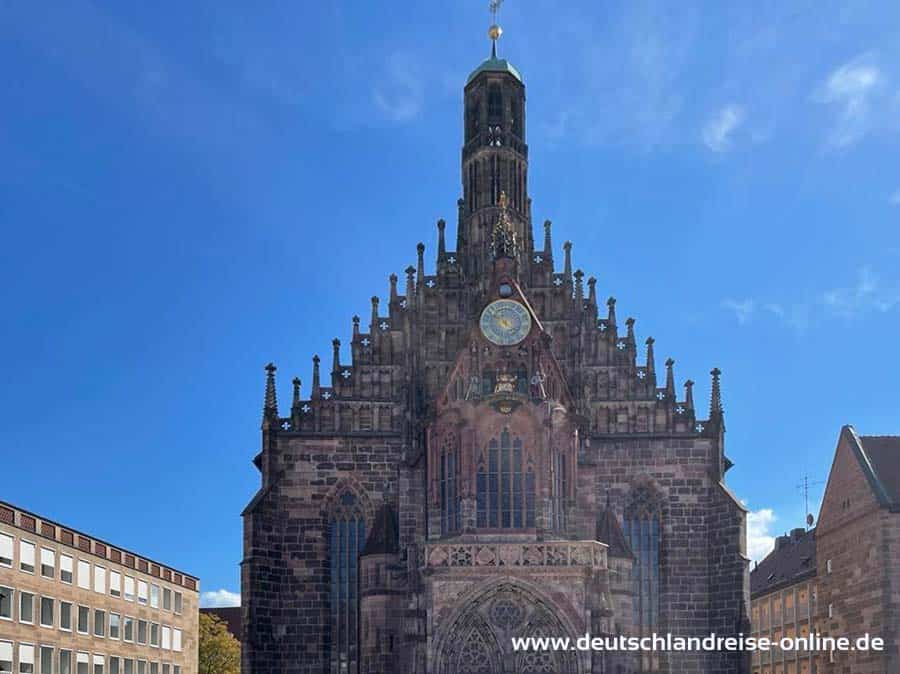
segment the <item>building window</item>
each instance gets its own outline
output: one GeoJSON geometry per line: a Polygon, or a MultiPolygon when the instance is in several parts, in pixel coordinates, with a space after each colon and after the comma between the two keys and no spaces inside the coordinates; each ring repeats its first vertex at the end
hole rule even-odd
{"type": "Polygon", "coordinates": [[[110,612],[109,617],[109,638],[114,639],[119,639],[120,637],[121,616],[119,614],[110,612]]]}
{"type": "Polygon", "coordinates": [[[13,557],[14,541],[13,537],[5,534],[0,534],[0,566],[11,568],[13,563],[13,557]]]}
{"type": "Polygon", "coordinates": [[[123,674],[134,674],[134,659],[125,659],[123,662],[123,674]]]}
{"type": "Polygon", "coordinates": [[[106,634],[106,629],[105,610],[94,609],[94,635],[103,638],[106,634]]]}
{"type": "Polygon", "coordinates": [[[150,604],[151,608],[159,608],[160,590],[160,586],[151,583],[150,588],[150,604]]]}
{"type": "Polygon", "coordinates": [[[109,674],[121,674],[120,669],[120,659],[117,657],[110,657],[108,661],[108,668],[109,674]]]}
{"type": "Polygon", "coordinates": [[[65,650],[60,650],[59,655],[59,670],[58,674],[72,674],[72,655],[71,651],[65,650]]]}
{"type": "Polygon", "coordinates": [[[109,594],[114,597],[121,597],[121,574],[116,571],[110,571],[109,578],[109,594]]]}
{"type": "Polygon", "coordinates": [[[40,625],[46,627],[53,627],[54,625],[53,611],[54,607],[54,599],[47,597],[41,597],[40,606],[40,625]]]}
{"type": "Polygon", "coordinates": [[[138,620],[137,641],[138,644],[145,645],[147,644],[147,622],[143,620],[138,620]]]}
{"type": "Polygon", "coordinates": [[[488,92],[488,116],[491,121],[496,121],[502,118],[502,93],[499,85],[495,84],[490,84],[488,92]]]}
{"type": "Polygon", "coordinates": [[[12,588],[4,587],[0,587],[0,619],[12,620],[13,614],[13,605],[14,591],[12,588]]]}
{"type": "MultiPolygon", "coordinates": [[[[632,570],[633,596],[633,621],[642,636],[651,635],[657,628],[659,612],[660,577],[660,511],[659,502],[655,494],[643,487],[636,490],[626,511],[624,533],[636,558],[632,570]]],[[[645,653],[642,657],[644,670],[653,671],[658,668],[658,658],[655,654],[645,653]]]]}
{"type": "Polygon", "coordinates": [[[64,631],[71,631],[72,627],[71,625],[72,619],[72,603],[60,601],[59,624],[60,629],[64,631]]]}
{"type": "Polygon", "coordinates": [[[150,665],[150,674],[159,674],[159,664],[156,662],[151,662],[150,665]]]}
{"type": "Polygon", "coordinates": [[[52,647],[42,646],[40,649],[40,674],[53,674],[53,656],[54,652],[52,647]]]}
{"type": "Polygon", "coordinates": [[[135,578],[128,576],[124,576],[124,599],[127,601],[134,601],[135,597],[135,578]]]}
{"type": "Polygon", "coordinates": [[[93,674],[104,674],[104,657],[101,655],[93,655],[93,674]]]}
{"type": "Polygon", "coordinates": [[[555,528],[559,530],[563,530],[567,527],[566,514],[566,507],[569,479],[567,458],[564,452],[557,450],[554,453],[553,466],[554,470],[553,481],[553,511],[552,515],[555,528]]]}
{"type": "Polygon", "coordinates": [[[33,645],[25,644],[19,644],[19,670],[20,674],[34,674],[35,670],[35,649],[33,645]]]}
{"type": "Polygon", "coordinates": [[[331,515],[329,524],[332,646],[330,660],[331,671],[336,674],[348,671],[355,671],[358,665],[357,622],[358,609],[357,600],[358,574],[358,558],[365,544],[365,522],[362,509],[356,496],[350,492],[345,492],[341,496],[331,515]]]}
{"type": "Polygon", "coordinates": [[[70,584],[73,582],[73,558],[68,555],[60,554],[60,580],[65,583],[70,584]]]}
{"type": "Polygon", "coordinates": [[[172,611],[172,591],[168,588],[163,588],[163,609],[168,611],[172,611]]]}
{"type": "Polygon", "coordinates": [[[142,660],[137,662],[137,674],[147,674],[147,662],[142,660]]]}
{"type": "Polygon", "coordinates": [[[19,550],[20,556],[20,569],[25,572],[30,573],[34,573],[35,569],[35,544],[22,540],[20,540],[19,550]]]}
{"type": "Polygon", "coordinates": [[[12,674],[13,670],[13,643],[6,641],[0,641],[0,674],[12,674]]]}
{"type": "Polygon", "coordinates": [[[94,592],[102,594],[106,594],[107,590],[106,585],[106,569],[101,566],[94,566],[94,592]]]}
{"type": "Polygon", "coordinates": [[[138,603],[144,605],[148,605],[148,583],[139,579],[138,584],[138,591],[137,593],[138,603]]]}
{"type": "Polygon", "coordinates": [[[123,640],[127,642],[134,642],[134,618],[125,615],[123,623],[123,640]]]}
{"type": "Polygon", "coordinates": [[[89,669],[90,659],[88,654],[83,652],[79,652],[76,657],[76,674],[89,674],[89,669]]]}
{"type": "Polygon", "coordinates": [[[150,623],[150,647],[159,647],[159,624],[155,623],[150,623]]]}
{"type": "Polygon", "coordinates": [[[172,641],[173,639],[172,649],[177,652],[182,652],[182,630],[178,628],[174,628],[173,631],[172,641]]]}
{"type": "Polygon", "coordinates": [[[77,623],[77,632],[81,634],[88,634],[89,630],[89,608],[84,606],[78,606],[77,623]]]}
{"type": "Polygon", "coordinates": [[[535,477],[532,462],[526,457],[521,439],[511,436],[509,429],[505,427],[498,438],[491,440],[479,458],[477,472],[477,524],[479,528],[533,528],[535,524],[535,477]]]}
{"type": "Polygon", "coordinates": [[[26,592],[20,592],[19,622],[32,624],[34,620],[34,595],[26,592]]]}
{"type": "Polygon", "coordinates": [[[55,551],[45,548],[41,548],[41,575],[46,578],[55,578],[55,551]]]}
{"type": "Polygon", "coordinates": [[[78,573],[78,586],[83,589],[90,590],[90,583],[91,579],[90,566],[89,562],[82,560],[78,560],[78,565],[77,569],[78,573]]]}
{"type": "Polygon", "coordinates": [[[183,606],[183,600],[182,593],[176,591],[174,594],[174,612],[181,615],[183,606]]]}
{"type": "Polygon", "coordinates": [[[456,436],[449,433],[442,444],[440,458],[440,491],[442,514],[442,532],[446,534],[460,529],[459,467],[459,446],[456,436]]]}
{"type": "Polygon", "coordinates": [[[163,626],[161,634],[161,648],[165,650],[171,650],[171,628],[167,626],[163,626]]]}

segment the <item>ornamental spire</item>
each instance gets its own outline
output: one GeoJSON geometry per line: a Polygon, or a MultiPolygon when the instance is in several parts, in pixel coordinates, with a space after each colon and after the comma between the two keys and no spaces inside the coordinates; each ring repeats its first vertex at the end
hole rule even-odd
{"type": "Polygon", "coordinates": [[[445,229],[446,223],[444,219],[440,219],[437,221],[438,237],[438,260],[442,261],[446,253],[445,236],[445,229]]]}
{"type": "Polygon", "coordinates": [[[614,332],[616,325],[616,317],[615,308],[616,300],[613,296],[607,299],[608,312],[607,325],[610,330],[614,332]]]}
{"type": "Polygon", "coordinates": [[[552,223],[549,219],[544,221],[544,249],[543,253],[545,258],[552,259],[552,252],[553,254],[552,246],[551,233],[552,223]]]}
{"type": "Polygon", "coordinates": [[[588,301],[592,310],[596,313],[597,306],[596,287],[597,279],[592,276],[587,280],[589,291],[588,301]]]}
{"type": "Polygon", "coordinates": [[[266,381],[264,401],[263,420],[268,421],[276,420],[278,415],[275,375],[277,369],[275,365],[270,362],[265,366],[266,376],[266,381]]]}
{"type": "Polygon", "coordinates": [[[693,413],[694,409],[693,390],[694,382],[689,379],[684,384],[685,388],[686,402],[686,408],[689,412],[693,413]]]}
{"type": "Polygon", "coordinates": [[[720,378],[721,372],[718,368],[714,368],[710,373],[712,377],[712,385],[710,405],[710,419],[712,420],[714,417],[721,416],[723,412],[721,395],[720,378]]]}
{"type": "Polygon", "coordinates": [[[498,23],[498,13],[503,0],[491,0],[489,5],[492,16],[492,24],[488,30],[488,35],[492,42],[491,56],[492,60],[497,58],[497,43],[503,32],[498,23]]]}
{"type": "Polygon", "coordinates": [[[398,277],[395,273],[391,273],[389,277],[390,293],[390,302],[393,303],[397,300],[398,294],[397,289],[398,277]]]}
{"type": "Polygon", "coordinates": [[[340,361],[340,349],[341,343],[340,339],[336,337],[332,340],[333,350],[333,362],[332,373],[337,373],[340,368],[339,359],[340,361]]]}
{"type": "Polygon", "coordinates": [[[372,308],[371,313],[370,330],[370,334],[373,335],[377,334],[378,314],[379,298],[376,296],[372,296],[371,300],[372,308]]]}
{"type": "Polygon", "coordinates": [[[571,254],[572,244],[569,240],[564,243],[565,258],[564,256],[564,277],[566,282],[571,283],[572,281],[572,267],[571,254]]]}
{"type": "Polygon", "coordinates": [[[513,259],[518,259],[518,243],[516,233],[509,218],[508,211],[508,198],[505,191],[501,191],[499,197],[498,204],[499,210],[498,219],[492,231],[491,248],[494,259],[505,257],[513,259]]]}
{"type": "Polygon", "coordinates": [[[647,338],[646,343],[647,349],[646,364],[647,372],[652,381],[655,381],[655,361],[654,346],[655,340],[652,336],[647,338]]]}
{"type": "Polygon", "coordinates": [[[411,307],[411,304],[415,290],[414,280],[414,276],[416,272],[416,268],[411,265],[405,269],[407,279],[406,282],[406,301],[411,307]]]}
{"type": "Polygon", "coordinates": [[[666,384],[666,393],[668,400],[675,401],[675,396],[674,372],[673,367],[675,362],[672,358],[668,358],[665,364],[667,369],[666,384]]]}
{"type": "Polygon", "coordinates": [[[318,355],[313,355],[313,370],[312,393],[312,398],[318,398],[320,393],[320,359],[318,355]]]}
{"type": "Polygon", "coordinates": [[[634,328],[635,320],[633,317],[629,317],[626,321],[627,329],[627,339],[629,347],[634,348],[636,343],[635,338],[634,328]]]}
{"type": "Polygon", "coordinates": [[[301,395],[301,391],[302,383],[299,377],[294,377],[292,381],[293,390],[292,405],[292,409],[297,409],[300,405],[301,395]]]}
{"type": "Polygon", "coordinates": [[[575,288],[576,310],[581,311],[583,308],[584,293],[583,292],[583,279],[584,273],[580,268],[574,272],[575,284],[575,288]]]}
{"type": "Polygon", "coordinates": [[[424,271],[424,258],[425,244],[421,242],[417,244],[417,287],[421,289],[424,279],[425,272],[424,271]]]}

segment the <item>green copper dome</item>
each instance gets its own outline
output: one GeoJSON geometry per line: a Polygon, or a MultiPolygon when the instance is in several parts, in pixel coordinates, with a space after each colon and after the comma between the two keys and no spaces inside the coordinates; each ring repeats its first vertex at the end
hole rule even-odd
{"type": "Polygon", "coordinates": [[[468,77],[466,84],[468,84],[482,72],[504,72],[509,74],[516,78],[519,82],[524,84],[522,77],[515,67],[505,59],[500,59],[495,56],[492,56],[479,65],[468,77]]]}

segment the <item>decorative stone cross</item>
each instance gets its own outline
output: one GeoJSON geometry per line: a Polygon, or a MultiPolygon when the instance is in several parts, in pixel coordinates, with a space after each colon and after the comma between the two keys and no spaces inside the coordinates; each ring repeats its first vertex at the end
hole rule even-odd
{"type": "Polygon", "coordinates": [[[647,376],[645,371],[641,370],[642,371],[638,371],[637,375],[639,379],[643,380],[647,376]]]}
{"type": "Polygon", "coordinates": [[[308,413],[311,409],[311,408],[308,404],[304,404],[301,408],[301,409],[304,413],[308,413]]]}
{"type": "Polygon", "coordinates": [[[454,265],[455,264],[457,260],[455,256],[450,256],[447,260],[450,265],[454,265]]]}
{"type": "Polygon", "coordinates": [[[696,432],[701,433],[704,431],[705,427],[702,423],[698,423],[695,427],[696,432]]]}
{"type": "Polygon", "coordinates": [[[426,283],[425,285],[429,288],[434,288],[436,284],[434,280],[433,279],[429,279],[426,283]]]}
{"type": "Polygon", "coordinates": [[[382,321],[379,325],[379,327],[382,331],[386,331],[390,327],[388,323],[386,321],[382,321]]]}
{"type": "Polygon", "coordinates": [[[535,255],[533,259],[536,264],[541,264],[543,261],[543,257],[540,255],[535,255]]]}
{"type": "Polygon", "coordinates": [[[284,430],[289,430],[291,425],[289,421],[284,421],[283,423],[282,421],[281,428],[284,430]]]}
{"type": "Polygon", "coordinates": [[[341,376],[346,380],[350,378],[351,376],[351,372],[346,369],[341,372],[341,376]]]}
{"type": "Polygon", "coordinates": [[[328,391],[325,391],[322,395],[322,396],[325,400],[329,400],[332,396],[332,393],[328,391]]]}
{"type": "Polygon", "coordinates": [[[561,277],[558,276],[554,278],[553,284],[558,287],[562,285],[563,281],[561,277]]]}
{"type": "Polygon", "coordinates": [[[621,351],[621,350],[625,350],[627,346],[625,342],[621,341],[617,343],[617,349],[621,351]]]}
{"type": "Polygon", "coordinates": [[[680,415],[685,413],[685,408],[681,405],[680,405],[676,408],[676,412],[680,415]]]}
{"type": "Polygon", "coordinates": [[[656,399],[661,401],[665,399],[666,395],[664,392],[660,391],[656,394],[656,399]]]}
{"type": "Polygon", "coordinates": [[[361,340],[361,344],[365,347],[368,347],[371,343],[371,342],[368,337],[366,337],[361,340]]]}

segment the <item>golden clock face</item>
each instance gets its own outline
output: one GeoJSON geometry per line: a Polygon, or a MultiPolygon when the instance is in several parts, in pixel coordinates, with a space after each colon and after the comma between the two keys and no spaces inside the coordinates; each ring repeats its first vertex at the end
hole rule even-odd
{"type": "Polygon", "coordinates": [[[517,301],[502,299],[491,303],[483,310],[480,321],[480,328],[485,337],[494,344],[502,346],[509,346],[521,342],[528,334],[531,328],[531,317],[526,307],[517,301]]]}

